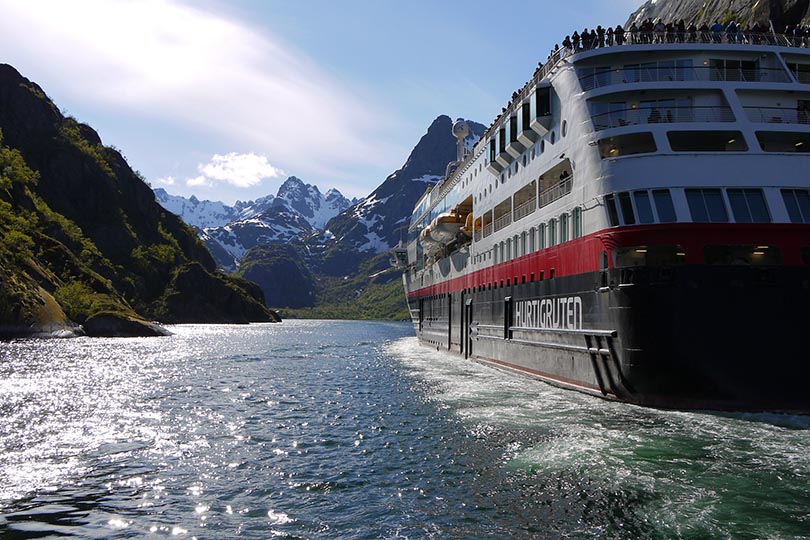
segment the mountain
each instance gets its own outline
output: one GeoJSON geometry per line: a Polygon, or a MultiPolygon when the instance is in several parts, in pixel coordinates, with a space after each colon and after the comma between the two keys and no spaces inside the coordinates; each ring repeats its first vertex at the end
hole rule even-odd
{"type": "Polygon", "coordinates": [[[235,270],[246,252],[259,244],[271,242],[288,242],[293,239],[308,236],[323,228],[328,221],[357,201],[350,201],[334,188],[322,194],[317,186],[306,184],[299,178],[291,175],[279,188],[275,197],[271,195],[248,203],[238,203],[232,208],[217,202],[199,201],[194,197],[189,198],[167,195],[161,187],[155,190],[158,201],[171,211],[175,212],[188,223],[203,229],[199,236],[209,249],[219,267],[231,271],[235,270]],[[226,221],[216,226],[199,226],[204,220],[213,221],[217,219],[226,221]]]}
{"type": "MultiPolygon", "coordinates": [[[[390,266],[387,251],[405,237],[414,205],[425,192],[444,176],[448,163],[456,159],[456,141],[452,134],[452,120],[447,116],[440,116],[433,121],[400,168],[389,176],[365,199],[354,204],[330,220],[324,230],[316,230],[308,236],[296,238],[284,245],[276,243],[258,246],[246,252],[239,268],[240,275],[257,282],[261,286],[270,305],[284,309],[286,316],[337,318],[366,318],[403,319],[408,317],[399,272],[390,266]]],[[[469,149],[484,132],[484,125],[468,121],[471,133],[464,143],[469,149]]]]}
{"type": "MultiPolygon", "coordinates": [[[[443,114],[435,119],[413,149],[402,167],[390,175],[368,197],[339,214],[327,223],[328,234],[312,237],[307,242],[312,253],[318,254],[319,261],[312,260],[320,272],[330,275],[343,275],[353,272],[361,262],[386,251],[407,237],[407,230],[414,205],[424,192],[443,177],[448,163],[456,159],[456,140],[452,135],[452,120],[443,114]]],[[[485,126],[469,120],[470,132],[464,143],[469,149],[483,134],[485,126]]]]}
{"type": "Polygon", "coordinates": [[[628,18],[625,28],[634,22],[639,23],[648,18],[655,20],[660,17],[665,21],[675,21],[682,18],[688,23],[694,20],[697,27],[704,23],[710,24],[716,20],[725,22],[733,20],[745,26],[757,23],[766,27],[772,22],[776,32],[783,32],[787,26],[793,27],[798,24],[805,25],[810,24],[810,0],[648,0],[628,18]]]}
{"type": "Polygon", "coordinates": [[[154,191],[157,202],[164,208],[181,217],[185,223],[200,229],[223,226],[240,219],[249,219],[267,210],[273,203],[275,198],[272,194],[253,201],[244,202],[238,201],[234,206],[228,206],[221,202],[205,200],[201,201],[193,195],[189,198],[169,194],[162,188],[156,188],[154,191]]]}
{"type": "Polygon", "coordinates": [[[13,335],[72,328],[80,322],[89,334],[155,334],[161,331],[146,321],[158,319],[167,322],[238,322],[278,320],[276,315],[264,307],[261,290],[246,281],[219,273],[211,256],[191,228],[157,204],[154,194],[116,149],[104,146],[98,134],[90,127],[60,113],[41,88],[8,65],[0,63],[0,239],[0,331],[13,335]]]}

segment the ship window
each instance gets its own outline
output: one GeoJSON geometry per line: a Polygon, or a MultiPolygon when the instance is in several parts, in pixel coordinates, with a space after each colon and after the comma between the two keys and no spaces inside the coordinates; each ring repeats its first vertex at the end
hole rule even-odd
{"type": "Polygon", "coordinates": [[[605,196],[604,200],[608,215],[608,219],[610,227],[618,226],[619,224],[618,212],[616,206],[614,196],[611,194],[605,196]]]}
{"type": "Polygon", "coordinates": [[[782,194],[791,222],[796,223],[810,223],[810,191],[802,189],[782,189],[782,194]]]}
{"type": "Polygon", "coordinates": [[[706,245],[703,249],[704,258],[707,264],[714,265],[777,265],[782,263],[781,251],[776,246],[732,245],[706,245]]]}
{"type": "Polygon", "coordinates": [[[523,231],[521,235],[521,255],[526,255],[527,253],[527,236],[528,238],[527,232],[523,231]]]}
{"type": "Polygon", "coordinates": [[[685,193],[693,222],[727,222],[728,218],[724,203],[720,189],[686,189],[685,193]]]}
{"type": "Polygon", "coordinates": [[[554,144],[555,142],[555,132],[553,131],[551,131],[550,138],[550,144],[554,144]]]}
{"type": "Polygon", "coordinates": [[[538,88],[535,93],[537,117],[547,116],[551,115],[551,98],[550,87],[546,87],[542,88],[538,88]]]}
{"type": "Polygon", "coordinates": [[[557,241],[557,220],[553,218],[548,222],[548,245],[551,246],[556,245],[557,241]]]}
{"type": "Polygon", "coordinates": [[[658,221],[664,223],[677,221],[677,219],[671,195],[668,189],[652,190],[653,198],[658,216],[658,221]]]}
{"type": "Polygon", "coordinates": [[[631,200],[628,192],[622,192],[617,195],[619,200],[624,225],[631,225],[636,223],[631,200]]]}
{"type": "Polygon", "coordinates": [[[533,226],[529,231],[529,252],[533,252],[536,251],[536,230],[533,226]]]}
{"type": "Polygon", "coordinates": [[[648,132],[641,132],[604,138],[598,141],[600,156],[602,159],[619,157],[619,156],[655,152],[657,149],[652,133],[648,132]]]}
{"type": "Polygon", "coordinates": [[[506,240],[506,249],[505,260],[511,260],[512,256],[511,249],[512,251],[512,242],[511,238],[510,238],[506,240]]]}
{"type": "Polygon", "coordinates": [[[810,64],[792,63],[787,63],[788,67],[793,73],[793,74],[800,83],[810,83],[810,64]]]}
{"type": "Polygon", "coordinates": [[[639,222],[645,224],[654,222],[654,218],[651,204],[648,192],[645,190],[640,191],[633,191],[633,197],[634,199],[639,222]]]}
{"type": "Polygon", "coordinates": [[[732,212],[736,222],[752,223],[753,222],[762,223],[771,221],[763,193],[761,189],[728,189],[727,193],[732,212]]]}
{"type": "Polygon", "coordinates": [[[567,121],[565,120],[563,120],[561,128],[561,136],[564,137],[567,135],[567,121]]]}
{"type": "Polygon", "coordinates": [[[560,215],[559,221],[560,223],[560,242],[565,242],[569,239],[568,235],[569,231],[569,218],[567,213],[565,213],[560,215]]]}
{"type": "Polygon", "coordinates": [[[683,249],[680,245],[658,245],[656,246],[636,246],[613,249],[614,263],[614,267],[653,266],[661,267],[685,264],[685,253],[683,249]]]}
{"type": "Polygon", "coordinates": [[[737,131],[672,131],[667,133],[668,138],[673,151],[680,152],[740,152],[747,151],[748,147],[741,132],[737,131]]]}
{"type": "Polygon", "coordinates": [[[582,211],[580,207],[577,207],[573,209],[572,219],[573,223],[573,238],[580,238],[582,235],[582,211]]]}
{"type": "Polygon", "coordinates": [[[538,228],[539,233],[538,244],[538,249],[544,249],[546,246],[546,232],[547,228],[546,224],[540,224],[538,228]]]}
{"type": "Polygon", "coordinates": [[[540,143],[539,148],[540,153],[542,154],[544,151],[545,142],[543,139],[540,143]]]}
{"type": "Polygon", "coordinates": [[[506,260],[505,257],[505,244],[502,240],[500,243],[500,261],[503,262],[506,260]]]}
{"type": "Polygon", "coordinates": [[[758,141],[763,151],[768,152],[780,152],[784,153],[789,152],[799,152],[803,153],[810,152],[810,133],[804,132],[777,132],[757,131],[756,134],[758,141]]]}

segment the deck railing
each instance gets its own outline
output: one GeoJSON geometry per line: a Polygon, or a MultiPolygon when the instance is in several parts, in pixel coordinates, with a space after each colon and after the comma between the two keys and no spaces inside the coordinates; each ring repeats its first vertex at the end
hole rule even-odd
{"type": "Polygon", "coordinates": [[[485,238],[492,234],[493,230],[492,223],[489,223],[483,226],[483,234],[484,238],[485,238]]]}
{"type": "Polygon", "coordinates": [[[514,221],[517,221],[522,218],[527,216],[535,211],[537,207],[537,199],[533,197],[517,206],[514,210],[514,221]]]}
{"type": "Polygon", "coordinates": [[[539,207],[541,208],[562,197],[568,194],[572,191],[573,177],[569,177],[539,194],[539,207]]]}
{"type": "Polygon", "coordinates": [[[810,124],[810,110],[804,110],[795,108],[777,107],[758,107],[748,106],[744,108],[748,117],[751,122],[766,123],[805,124],[810,124]]]}
{"type": "Polygon", "coordinates": [[[512,223],[512,216],[511,211],[501,216],[494,220],[494,227],[493,232],[497,232],[497,231],[502,229],[512,223]]]}
{"type": "MultiPolygon", "coordinates": [[[[592,49],[618,47],[631,45],[662,44],[662,45],[699,43],[708,46],[724,44],[766,46],[797,47],[810,47],[810,36],[799,37],[768,32],[738,32],[731,34],[724,32],[698,32],[646,33],[625,31],[621,39],[614,35],[613,39],[597,39],[587,43],[580,42],[577,48],[560,47],[550,53],[546,62],[538,66],[530,80],[519,90],[513,94],[513,98],[507,106],[505,112],[498,116],[481,139],[486,141],[492,128],[500,125],[501,119],[511,115],[511,105],[521,101],[528,96],[529,92],[552,71],[559,61],[573,54],[592,49]]],[[[810,72],[793,72],[799,82],[810,83],[810,72]]],[[[780,69],[775,69],[785,77],[775,82],[790,82],[790,78],[780,69]]],[[[739,80],[751,81],[751,77],[739,80]]],[[[769,80],[761,78],[757,80],[769,80]]]]}
{"type": "Polygon", "coordinates": [[[645,107],[629,108],[611,111],[593,116],[594,128],[600,130],[632,125],[663,123],[698,123],[721,122],[735,122],[735,117],[730,107],[720,106],[697,106],[689,107],[643,106],[645,107]]]}
{"type": "Polygon", "coordinates": [[[793,81],[783,68],[735,68],[708,66],[664,66],[646,67],[638,66],[603,70],[583,75],[579,78],[583,91],[612,85],[650,82],[715,81],[768,82],[788,83],[793,81]]]}

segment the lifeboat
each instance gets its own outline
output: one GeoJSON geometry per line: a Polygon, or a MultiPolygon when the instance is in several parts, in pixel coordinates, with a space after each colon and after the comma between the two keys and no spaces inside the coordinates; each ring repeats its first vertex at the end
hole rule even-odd
{"type": "Polygon", "coordinates": [[[455,209],[438,215],[432,222],[430,226],[430,234],[434,240],[444,245],[449,244],[455,240],[459,231],[461,230],[465,223],[463,218],[455,209]]]}
{"type": "Polygon", "coordinates": [[[421,231],[419,238],[421,244],[426,255],[430,257],[439,253],[443,246],[441,243],[434,239],[432,232],[432,226],[429,226],[421,231]]]}

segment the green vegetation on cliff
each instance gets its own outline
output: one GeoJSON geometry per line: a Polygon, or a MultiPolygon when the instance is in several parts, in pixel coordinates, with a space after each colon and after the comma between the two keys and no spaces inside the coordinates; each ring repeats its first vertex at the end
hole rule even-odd
{"type": "Polygon", "coordinates": [[[71,118],[64,118],[40,88],[24,78],[10,66],[0,64],[0,219],[0,324],[9,333],[25,333],[25,329],[38,325],[69,325],[67,318],[80,324],[104,314],[105,329],[113,318],[129,321],[159,319],[165,322],[240,322],[277,320],[277,316],[265,307],[260,289],[240,279],[229,277],[216,270],[214,261],[192,229],[157,204],[152,192],[116,149],[104,146],[95,131],[71,118]]]}

